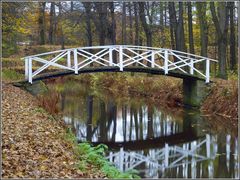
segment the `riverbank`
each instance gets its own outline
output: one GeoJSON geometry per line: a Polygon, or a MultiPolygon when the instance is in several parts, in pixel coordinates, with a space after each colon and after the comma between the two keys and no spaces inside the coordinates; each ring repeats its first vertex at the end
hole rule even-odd
{"type": "MultiPolygon", "coordinates": [[[[170,108],[181,109],[183,106],[183,101],[182,80],[174,78],[168,77],[150,75],[135,73],[133,77],[130,73],[110,73],[106,74],[102,73],[96,74],[84,74],[80,76],[75,76],[71,77],[71,78],[88,83],[93,87],[106,89],[112,94],[122,97],[137,97],[139,96],[148,98],[153,101],[166,107],[166,108],[170,108]]],[[[220,116],[227,119],[235,126],[237,126],[238,107],[237,100],[238,94],[238,90],[237,79],[230,78],[229,80],[223,80],[216,77],[210,85],[210,90],[208,95],[202,103],[200,110],[205,116],[220,116]]]]}
{"type": "Polygon", "coordinates": [[[94,148],[85,143],[81,144],[77,144],[71,132],[67,133],[62,121],[57,119],[38,106],[36,98],[25,91],[13,86],[10,84],[3,83],[2,93],[2,176],[4,178],[93,178],[134,177],[134,175],[125,173],[126,174],[121,173],[104,159],[102,154],[105,148],[99,147],[94,148]]]}

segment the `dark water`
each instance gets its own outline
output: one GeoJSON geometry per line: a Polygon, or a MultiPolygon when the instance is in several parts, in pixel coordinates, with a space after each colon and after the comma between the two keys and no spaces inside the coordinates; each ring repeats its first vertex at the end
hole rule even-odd
{"type": "Polygon", "coordinates": [[[49,95],[54,91],[60,92],[60,101],[58,104],[60,111],[63,115],[65,123],[71,126],[79,141],[88,141],[94,144],[104,143],[109,146],[109,151],[105,156],[117,167],[124,172],[133,169],[138,170],[141,177],[158,178],[165,177],[174,178],[178,177],[185,178],[211,178],[216,177],[239,178],[239,168],[237,148],[238,144],[236,135],[230,130],[223,128],[219,125],[221,130],[217,130],[210,124],[211,120],[204,119],[199,112],[187,110],[177,112],[173,109],[167,110],[158,105],[154,105],[145,98],[115,98],[108,93],[103,91],[99,92],[84,84],[69,81],[64,83],[47,83],[50,90],[49,95]]]}

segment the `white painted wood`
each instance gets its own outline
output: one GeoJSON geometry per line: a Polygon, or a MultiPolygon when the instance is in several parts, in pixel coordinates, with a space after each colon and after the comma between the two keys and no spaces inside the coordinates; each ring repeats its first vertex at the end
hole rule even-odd
{"type": "Polygon", "coordinates": [[[193,60],[192,58],[190,61],[190,74],[193,75],[194,73],[194,68],[193,70],[194,65],[193,60]]]}
{"type": "Polygon", "coordinates": [[[25,78],[30,80],[35,76],[39,74],[50,66],[54,66],[59,68],[74,71],[77,75],[79,70],[86,67],[92,63],[98,64],[102,66],[118,66],[122,72],[123,68],[130,66],[135,63],[137,63],[143,67],[147,67],[163,69],[166,75],[169,71],[173,71],[177,69],[189,75],[198,74],[206,79],[206,83],[210,83],[210,62],[218,62],[212,59],[184,52],[173,50],[161,48],[150,47],[142,46],[120,45],[109,45],[107,46],[103,46],[83,47],[79,48],[62,50],[44,53],[38,54],[33,56],[29,56],[25,57],[25,78]],[[31,61],[36,61],[44,64],[34,72],[31,73],[31,77],[29,77],[30,68],[29,63],[29,58],[31,58],[31,61]],[[206,70],[204,73],[193,65],[202,62],[206,62],[206,70]],[[67,54],[67,65],[61,65],[56,62],[65,56],[67,54]],[[113,50],[115,50],[119,57],[118,62],[113,64],[113,50]],[[55,57],[48,61],[45,56],[57,54],[55,57]],[[94,48],[97,53],[91,53],[87,51],[94,48]],[[74,66],[72,66],[71,56],[71,52],[73,52],[73,60],[74,66]],[[186,72],[182,67],[189,67],[190,71],[186,72]],[[175,58],[180,59],[176,63],[171,61],[175,58]],[[161,65],[156,64],[156,59],[159,59],[161,65]],[[82,60],[78,60],[78,56],[84,58],[86,58],[82,60]],[[150,62],[150,66],[146,64],[146,61],[150,62]],[[107,59],[103,58],[107,56],[107,59]],[[139,62],[144,60],[145,62],[139,62]]]}
{"type": "Polygon", "coordinates": [[[208,59],[206,59],[206,83],[209,83],[210,79],[210,60],[208,59]]]}
{"type": "Polygon", "coordinates": [[[74,49],[74,70],[75,74],[78,74],[78,64],[77,53],[77,49],[74,49]]]}
{"type": "Polygon", "coordinates": [[[119,48],[119,63],[120,71],[123,71],[123,49],[121,45],[119,48]]]}
{"type": "Polygon", "coordinates": [[[113,66],[113,49],[111,47],[109,50],[109,66],[113,66]]]}
{"type": "Polygon", "coordinates": [[[71,51],[69,49],[67,52],[67,65],[70,69],[71,67],[71,51]]]}
{"type": "Polygon", "coordinates": [[[155,62],[155,52],[153,50],[151,53],[151,67],[154,68],[155,62]]]}
{"type": "Polygon", "coordinates": [[[28,79],[31,84],[32,84],[32,60],[31,56],[28,60],[28,76],[29,74],[28,78],[30,79],[28,79]]]}
{"type": "Polygon", "coordinates": [[[165,74],[168,74],[168,52],[169,51],[165,50],[164,55],[164,68],[165,74]]]}
{"type": "Polygon", "coordinates": [[[28,65],[30,64],[28,62],[29,58],[25,58],[25,79],[28,80],[29,70],[27,69],[29,69],[28,65]]]}

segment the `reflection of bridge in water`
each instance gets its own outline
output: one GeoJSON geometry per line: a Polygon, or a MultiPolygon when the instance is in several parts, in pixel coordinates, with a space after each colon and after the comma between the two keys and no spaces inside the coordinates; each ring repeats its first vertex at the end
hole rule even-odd
{"type": "Polygon", "coordinates": [[[88,141],[95,145],[101,143],[107,144],[111,151],[107,155],[108,159],[120,169],[124,171],[131,170],[132,168],[137,169],[140,173],[141,177],[175,177],[230,177],[239,178],[238,168],[239,168],[237,152],[237,139],[228,135],[206,135],[206,132],[211,132],[202,117],[198,114],[185,110],[182,116],[176,116],[172,114],[168,114],[153,106],[138,105],[133,106],[129,103],[127,104],[116,105],[110,97],[110,101],[103,101],[92,96],[85,98],[80,98],[74,95],[72,100],[82,103],[71,103],[70,96],[63,96],[62,111],[68,115],[64,117],[65,122],[71,126],[79,141],[88,141]]]}
{"type": "MultiPolygon", "coordinates": [[[[147,154],[144,150],[134,151],[127,151],[122,148],[118,152],[110,151],[107,157],[107,159],[122,171],[127,171],[135,168],[141,164],[145,166],[144,170],[140,170],[141,173],[148,174],[149,177],[163,177],[166,170],[175,168],[177,172],[175,173],[179,174],[180,167],[182,172],[182,177],[189,177],[189,167],[191,170],[190,178],[202,177],[203,162],[207,162],[208,173],[208,177],[213,177],[214,173],[214,166],[213,161],[216,157],[218,155],[217,136],[210,136],[208,133],[205,138],[200,140],[197,140],[179,145],[169,146],[167,143],[162,149],[150,149],[147,154]],[[201,163],[200,170],[197,167],[197,163],[201,163]]],[[[235,141],[235,149],[234,153],[235,169],[234,178],[239,178],[239,173],[238,171],[239,167],[237,149],[237,138],[235,141]]],[[[229,169],[230,155],[230,138],[229,134],[226,139],[226,156],[228,169],[229,169]]],[[[175,176],[178,177],[178,175],[175,176]]]]}

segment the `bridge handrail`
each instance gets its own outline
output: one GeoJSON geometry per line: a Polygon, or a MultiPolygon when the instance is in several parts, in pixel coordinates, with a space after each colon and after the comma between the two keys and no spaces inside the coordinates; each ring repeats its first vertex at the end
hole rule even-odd
{"type": "Polygon", "coordinates": [[[21,58],[25,60],[25,76],[31,84],[32,82],[32,78],[40,73],[46,69],[50,66],[54,66],[59,68],[74,71],[77,75],[79,70],[93,63],[101,64],[99,65],[104,66],[110,66],[119,67],[121,72],[126,67],[131,66],[137,63],[141,66],[145,67],[158,68],[164,71],[167,75],[169,71],[178,70],[182,72],[190,75],[194,75],[194,72],[206,79],[207,84],[210,80],[210,62],[217,62],[219,61],[210,58],[197,55],[185,52],[170,49],[153,47],[130,45],[106,45],[104,46],[100,46],[82,47],[65,49],[42,53],[21,58]],[[201,71],[203,70],[193,66],[196,64],[202,62],[206,62],[206,68],[203,73],[201,71]],[[34,61],[38,62],[45,64],[33,72],[32,63],[34,61]],[[61,63],[56,62],[63,58],[67,58],[67,65],[61,63]],[[118,55],[116,59],[113,59],[113,51],[115,51],[118,55]],[[48,55],[56,54],[57,52],[58,54],[51,57],[41,57],[48,55]],[[99,49],[97,53],[96,52],[88,51],[89,50],[99,49]],[[81,56],[81,62],[77,59],[81,56]],[[188,69],[184,68],[182,67],[187,67],[188,69]],[[52,58],[49,60],[47,59],[52,58]]]}
{"type": "Polygon", "coordinates": [[[34,55],[26,56],[20,59],[23,59],[33,57],[46,55],[51,54],[53,54],[66,51],[73,51],[75,49],[95,49],[108,48],[119,47],[121,46],[127,48],[139,48],[143,49],[144,48],[154,50],[166,50],[179,53],[182,54],[188,55],[192,57],[195,57],[207,59],[214,62],[218,62],[219,61],[211,58],[210,58],[194,54],[186,52],[176,50],[165,48],[152,47],[144,46],[128,45],[106,45],[102,46],[92,46],[84,47],[70,48],[61,50],[51,51],[34,55]]]}

